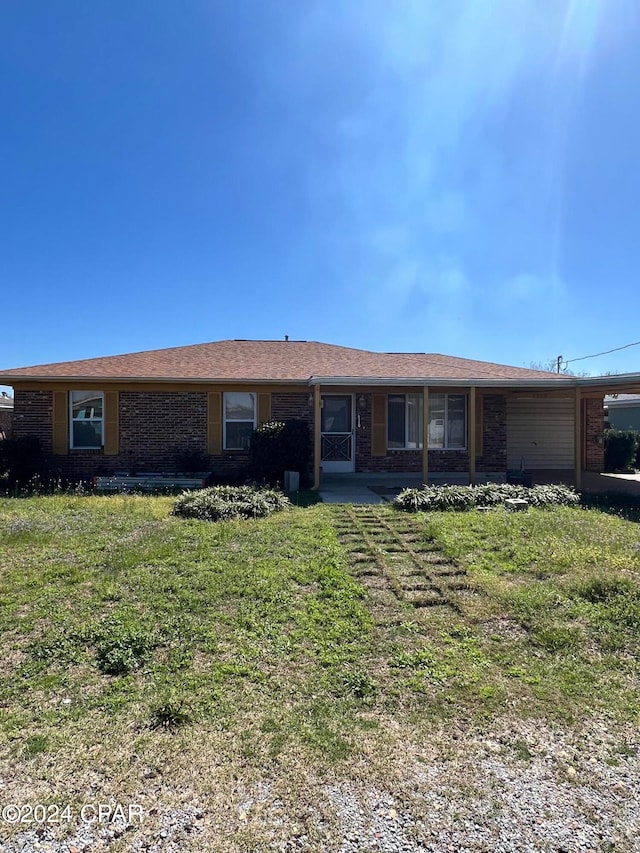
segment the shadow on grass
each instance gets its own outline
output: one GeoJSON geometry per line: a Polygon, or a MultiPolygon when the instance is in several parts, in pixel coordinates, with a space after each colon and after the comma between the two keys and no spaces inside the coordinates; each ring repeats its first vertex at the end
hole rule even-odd
{"type": "Polygon", "coordinates": [[[605,492],[597,494],[585,493],[581,493],[581,505],[586,508],[594,509],[626,519],[633,522],[640,522],[640,496],[626,494],[615,492],[605,492]]]}
{"type": "Polygon", "coordinates": [[[292,505],[296,507],[305,508],[322,502],[319,492],[310,490],[302,490],[295,492],[285,492],[292,505]]]}

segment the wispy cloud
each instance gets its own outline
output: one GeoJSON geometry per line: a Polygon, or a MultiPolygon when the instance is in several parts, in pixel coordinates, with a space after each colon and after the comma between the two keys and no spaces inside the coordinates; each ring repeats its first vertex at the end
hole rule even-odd
{"type": "MultiPolygon", "coordinates": [[[[470,323],[506,305],[525,313],[541,304],[551,305],[555,316],[568,305],[559,265],[563,153],[573,102],[563,93],[576,88],[594,54],[603,5],[597,0],[569,0],[555,4],[529,0],[439,3],[420,0],[395,4],[340,5],[339,27],[354,44],[354,69],[366,64],[366,84],[340,116],[331,139],[333,158],[306,179],[317,205],[330,202],[336,215],[324,234],[343,288],[373,317],[406,319],[421,311],[425,321],[436,311],[470,323]]],[[[324,51],[331,36],[335,3],[315,6],[313,29],[307,32],[303,49],[324,51]]],[[[451,332],[447,321],[441,323],[442,339],[451,332]]]]}

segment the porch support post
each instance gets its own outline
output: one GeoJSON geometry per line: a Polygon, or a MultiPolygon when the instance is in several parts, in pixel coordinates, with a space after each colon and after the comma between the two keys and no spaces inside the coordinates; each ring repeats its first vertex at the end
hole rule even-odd
{"type": "Polygon", "coordinates": [[[429,414],[428,412],[429,396],[428,386],[426,384],[423,388],[423,416],[422,433],[423,439],[422,462],[422,476],[423,484],[428,484],[428,434],[429,414]]]}
{"type": "Polygon", "coordinates": [[[469,464],[469,481],[470,485],[474,485],[476,480],[476,387],[472,385],[469,390],[468,419],[468,442],[469,464]]]}
{"type": "Polygon", "coordinates": [[[320,386],[318,383],[314,388],[314,452],[313,456],[314,466],[314,479],[313,490],[318,490],[320,486],[321,447],[321,399],[320,386]]]}
{"type": "Polygon", "coordinates": [[[575,403],[574,424],[575,428],[574,443],[574,466],[575,488],[579,490],[581,486],[582,452],[582,417],[581,392],[579,387],[575,387],[575,403]]]}

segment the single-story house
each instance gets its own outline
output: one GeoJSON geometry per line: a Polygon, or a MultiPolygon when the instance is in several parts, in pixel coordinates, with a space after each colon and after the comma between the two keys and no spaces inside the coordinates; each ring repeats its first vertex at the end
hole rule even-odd
{"type": "Polygon", "coordinates": [[[454,474],[472,481],[490,475],[504,476],[508,469],[553,471],[580,484],[581,472],[603,470],[603,394],[640,390],[640,374],[584,378],[429,353],[380,353],[321,343],[284,340],[274,341],[233,340],[0,371],[0,382],[14,388],[14,436],[37,435],[64,477],[80,479],[134,468],[149,471],[175,470],[176,452],[209,453],[213,471],[221,476],[247,465],[250,434],[258,423],[273,420],[302,419],[308,422],[313,439],[312,477],[317,488],[323,473],[384,472],[421,474],[426,483],[432,474],[454,474]]]}
{"type": "Polygon", "coordinates": [[[640,394],[623,394],[619,394],[606,396],[604,400],[605,412],[605,425],[613,429],[622,430],[631,430],[640,431],[640,394]]]}

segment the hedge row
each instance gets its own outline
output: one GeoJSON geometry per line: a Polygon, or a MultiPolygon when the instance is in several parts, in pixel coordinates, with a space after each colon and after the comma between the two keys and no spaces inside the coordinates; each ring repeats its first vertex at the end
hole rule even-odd
{"type": "Polygon", "coordinates": [[[261,518],[291,506],[288,498],[279,491],[248,486],[215,486],[201,490],[186,492],[178,498],[173,509],[173,514],[181,517],[212,521],[245,518],[261,518]]]}
{"type": "Polygon", "coordinates": [[[462,511],[480,507],[489,507],[503,504],[506,499],[518,498],[527,500],[530,505],[537,507],[543,507],[564,505],[573,506],[580,504],[580,498],[573,488],[562,485],[542,485],[531,487],[508,484],[489,484],[474,486],[425,486],[419,489],[413,488],[404,490],[392,503],[395,508],[408,512],[453,510],[462,511]]]}

